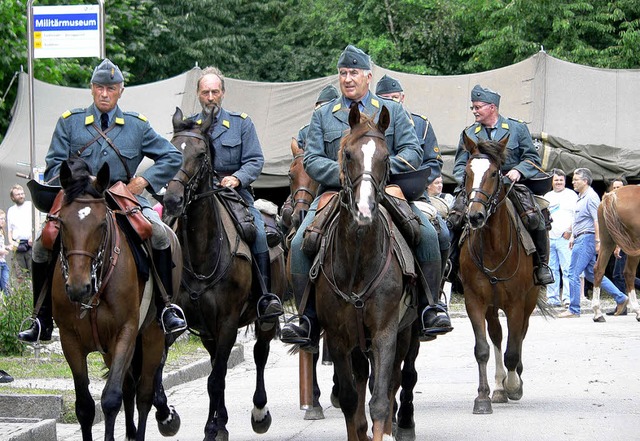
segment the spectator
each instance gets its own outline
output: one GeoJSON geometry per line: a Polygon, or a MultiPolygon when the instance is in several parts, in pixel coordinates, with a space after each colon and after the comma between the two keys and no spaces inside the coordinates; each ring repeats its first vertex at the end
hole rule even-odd
{"type": "Polygon", "coordinates": [[[453,195],[447,193],[443,193],[443,183],[442,176],[438,176],[432,183],[428,185],[427,190],[430,197],[434,196],[443,199],[446,203],[448,207],[452,206],[454,199],[453,195]]]}
{"type": "Polygon", "coordinates": [[[549,233],[550,243],[550,251],[549,264],[554,276],[554,282],[547,286],[547,295],[548,303],[552,306],[570,306],[569,289],[570,283],[569,270],[571,262],[571,251],[569,247],[569,241],[571,234],[575,207],[578,197],[573,190],[566,188],[566,176],[563,170],[553,169],[553,189],[543,196],[549,203],[549,209],[552,220],[552,226],[549,233]],[[560,298],[560,276],[562,272],[562,304],[560,298]]]}
{"type": "Polygon", "coordinates": [[[7,295],[9,286],[9,268],[6,261],[6,257],[9,253],[9,249],[6,245],[5,236],[5,232],[4,232],[6,221],[6,215],[4,211],[0,209],[0,293],[7,295]]]}
{"type": "Polygon", "coordinates": [[[32,240],[32,206],[31,202],[25,200],[25,192],[21,185],[15,184],[10,191],[11,200],[15,203],[7,211],[7,221],[8,231],[7,235],[9,244],[14,251],[12,258],[12,269],[19,283],[25,275],[30,275],[31,270],[32,240]]]}
{"type": "MultiPolygon", "coordinates": [[[[584,271],[584,278],[593,284],[594,278],[594,268],[596,257],[600,247],[597,211],[600,199],[591,186],[593,179],[590,170],[583,168],[579,168],[574,171],[572,183],[579,196],[576,204],[571,236],[568,247],[572,248],[570,270],[570,305],[568,310],[560,314],[559,318],[575,318],[580,317],[580,297],[581,291],[580,276],[584,271]]],[[[614,297],[617,304],[616,315],[620,314],[625,308],[628,302],[628,297],[617,288],[606,276],[602,278],[602,288],[614,297]]]]}

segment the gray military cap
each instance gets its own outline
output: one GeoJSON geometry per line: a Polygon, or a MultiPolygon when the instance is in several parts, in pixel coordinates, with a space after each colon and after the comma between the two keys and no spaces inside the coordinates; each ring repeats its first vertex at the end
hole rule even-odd
{"type": "Polygon", "coordinates": [[[370,58],[367,54],[360,49],[352,45],[348,45],[344,50],[340,56],[337,65],[338,68],[344,67],[349,68],[354,68],[367,70],[371,70],[370,58]]]}
{"type": "Polygon", "coordinates": [[[339,97],[339,94],[336,88],[332,85],[328,85],[323,88],[318,96],[316,101],[316,105],[324,103],[332,100],[339,97]]]}
{"type": "Polygon", "coordinates": [[[471,92],[471,100],[472,102],[476,101],[483,102],[490,104],[494,104],[499,107],[500,99],[500,94],[488,88],[484,88],[479,85],[475,85],[471,92]]]}
{"type": "Polygon", "coordinates": [[[113,63],[109,59],[105,58],[94,70],[93,74],[91,78],[91,83],[95,83],[103,85],[108,85],[119,84],[124,82],[124,78],[122,73],[118,66],[113,63]]]}
{"type": "Polygon", "coordinates": [[[385,75],[377,82],[375,94],[378,95],[393,93],[399,92],[403,92],[403,89],[399,81],[387,75],[385,75]]]}

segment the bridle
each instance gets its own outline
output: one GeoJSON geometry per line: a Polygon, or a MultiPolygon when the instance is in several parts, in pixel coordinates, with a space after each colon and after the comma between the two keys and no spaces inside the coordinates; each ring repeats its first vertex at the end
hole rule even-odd
{"type": "MultiPolygon", "coordinates": [[[[364,181],[372,182],[375,193],[376,203],[380,203],[383,197],[390,170],[390,162],[387,158],[385,172],[382,179],[378,180],[369,172],[364,172],[352,179],[347,170],[347,161],[342,160],[342,173],[345,181],[343,187],[344,198],[341,199],[341,204],[350,210],[354,210],[354,190],[357,185],[364,181]]],[[[357,138],[372,137],[386,141],[384,135],[378,131],[369,130],[361,135],[357,138]]],[[[345,149],[342,149],[342,155],[345,155],[345,149]]]]}
{"type": "MultiPolygon", "coordinates": [[[[496,179],[495,186],[491,194],[490,194],[481,188],[477,187],[472,188],[469,192],[465,192],[465,205],[468,206],[472,203],[480,203],[485,209],[487,219],[494,213],[500,201],[500,196],[502,187],[500,178],[496,179]],[[475,195],[470,200],[469,197],[471,194],[475,195]],[[482,194],[483,198],[477,197],[482,194]]],[[[474,154],[469,159],[469,161],[476,159],[484,159],[491,160],[490,156],[483,154],[474,154]]],[[[465,182],[467,180],[466,170],[463,178],[465,182]]],[[[468,223],[468,209],[466,215],[468,223]]]]}
{"type": "MultiPolygon", "coordinates": [[[[304,213],[309,209],[312,203],[315,199],[318,191],[314,191],[308,187],[304,186],[300,186],[292,192],[291,198],[293,203],[293,209],[295,210],[296,206],[301,205],[304,207],[301,210],[301,222],[304,217],[304,213]],[[296,194],[302,192],[303,196],[298,198],[296,194]],[[305,197],[306,194],[309,197],[305,197]]],[[[298,159],[304,157],[304,152],[294,155],[293,161],[295,162],[298,159]]],[[[292,183],[291,175],[289,175],[290,183],[292,183]]]]}

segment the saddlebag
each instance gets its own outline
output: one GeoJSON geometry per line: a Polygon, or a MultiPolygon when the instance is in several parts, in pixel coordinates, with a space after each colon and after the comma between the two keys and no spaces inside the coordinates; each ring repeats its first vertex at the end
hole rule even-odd
{"type": "Polygon", "coordinates": [[[112,209],[117,210],[116,213],[122,215],[126,220],[137,237],[142,241],[149,239],[152,235],[152,223],[142,214],[142,207],[135,196],[122,181],[118,181],[105,192],[105,196],[107,196],[107,203],[112,209]]]}
{"type": "Polygon", "coordinates": [[[306,228],[302,245],[302,250],[308,257],[314,257],[320,248],[322,240],[332,219],[334,218],[339,208],[339,197],[337,192],[325,192],[321,197],[314,219],[306,228]]]}
{"type": "Polygon", "coordinates": [[[217,193],[220,201],[234,220],[237,230],[242,239],[249,245],[254,243],[257,235],[257,229],[255,225],[254,218],[247,203],[236,191],[231,188],[224,188],[223,190],[217,193]]]}
{"type": "Polygon", "coordinates": [[[60,227],[59,216],[58,218],[64,196],[64,191],[60,190],[55,198],[50,210],[46,217],[46,220],[41,235],[41,242],[45,249],[52,250],[59,234],[60,227]]]}
{"type": "Polygon", "coordinates": [[[415,247],[419,244],[421,239],[420,224],[420,219],[412,210],[407,200],[403,196],[401,190],[395,185],[388,185],[385,189],[385,194],[382,199],[381,203],[389,213],[394,223],[398,228],[407,242],[411,247],[415,247]]]}
{"type": "Polygon", "coordinates": [[[539,228],[542,216],[538,207],[535,201],[533,193],[525,185],[515,183],[511,191],[510,198],[526,229],[530,231],[536,230],[539,228]]]}

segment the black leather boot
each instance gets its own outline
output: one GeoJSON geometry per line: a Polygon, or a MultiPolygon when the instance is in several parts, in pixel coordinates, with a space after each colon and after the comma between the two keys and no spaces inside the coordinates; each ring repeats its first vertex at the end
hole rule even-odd
{"type": "Polygon", "coordinates": [[[266,323],[276,323],[279,316],[283,315],[283,309],[281,301],[276,295],[271,292],[270,275],[270,257],[268,251],[254,256],[257,265],[263,280],[267,292],[261,295],[257,302],[257,311],[258,319],[266,323]]]}
{"type": "MultiPolygon", "coordinates": [[[[315,299],[315,289],[311,286],[304,312],[299,317],[299,325],[290,321],[283,326],[281,334],[281,340],[283,343],[299,345],[300,349],[308,352],[317,353],[319,348],[320,327],[317,318],[315,299]]],[[[308,283],[310,283],[308,275],[292,274],[292,287],[296,301],[299,306],[308,283]]]]}
{"type": "Polygon", "coordinates": [[[166,293],[165,299],[159,288],[155,290],[156,317],[163,327],[165,333],[169,334],[181,331],[187,328],[186,321],[178,315],[176,306],[171,304],[170,300],[173,296],[172,272],[173,266],[170,247],[163,250],[159,250],[153,249],[153,258],[158,274],[166,293]]]}
{"type": "MultiPolygon", "coordinates": [[[[19,333],[17,339],[23,342],[32,343],[39,341],[37,340],[47,341],[51,340],[53,328],[52,309],[51,287],[49,286],[46,291],[45,298],[39,311],[34,311],[35,318],[30,327],[26,330],[19,333]]],[[[39,263],[32,260],[32,274],[33,304],[35,309],[40,293],[47,280],[49,272],[49,262],[39,263]]]]}
{"type": "Polygon", "coordinates": [[[546,285],[554,283],[554,277],[552,271],[548,266],[549,250],[549,244],[548,233],[546,229],[542,229],[530,232],[537,251],[537,262],[535,262],[534,273],[534,281],[535,285],[546,285]]]}
{"type": "Polygon", "coordinates": [[[436,261],[434,262],[424,262],[419,264],[426,283],[429,288],[437,292],[432,295],[432,301],[429,301],[426,291],[422,287],[418,288],[419,298],[418,302],[421,312],[420,316],[422,325],[421,337],[425,340],[429,340],[433,337],[447,333],[453,330],[447,308],[445,303],[439,301],[439,292],[442,274],[441,262],[436,261]]]}

